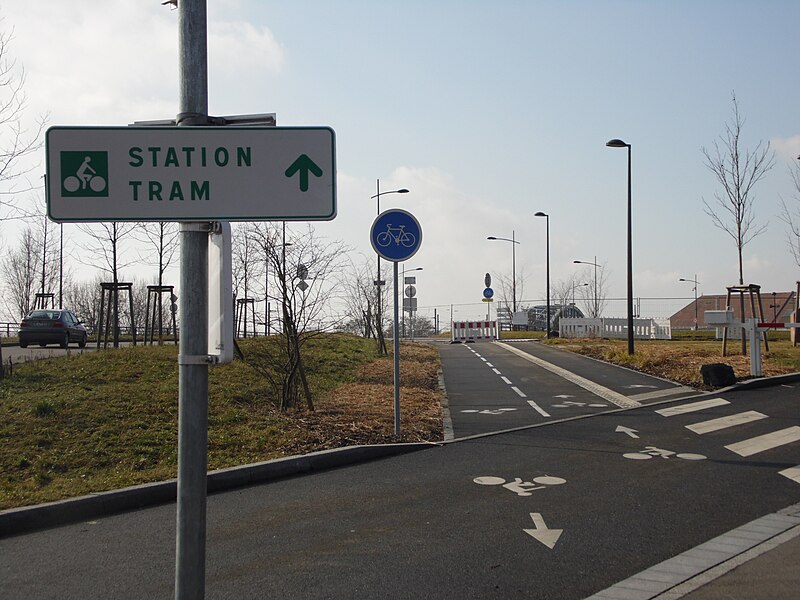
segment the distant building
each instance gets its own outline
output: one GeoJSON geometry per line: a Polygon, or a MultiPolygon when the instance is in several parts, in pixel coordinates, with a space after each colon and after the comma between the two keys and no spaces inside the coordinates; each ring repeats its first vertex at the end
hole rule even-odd
{"type": "MultiPolygon", "coordinates": [[[[514,330],[541,331],[546,331],[547,325],[547,305],[537,305],[525,310],[512,314],[512,326],[514,330]]],[[[573,304],[564,305],[556,304],[550,304],[550,316],[551,330],[558,331],[559,318],[583,318],[584,315],[580,309],[573,304]]]]}
{"type": "MultiPolygon", "coordinates": [[[[670,317],[671,327],[675,329],[694,329],[695,313],[698,318],[698,329],[709,329],[714,327],[704,325],[704,312],[708,310],[726,310],[727,293],[721,295],[703,295],[697,299],[697,308],[693,301],[670,317]]],[[[762,292],[761,297],[764,319],[768,322],[789,322],[791,314],[795,308],[795,292],[762,292]]],[[[741,304],[738,292],[731,296],[731,309],[736,320],[741,320],[741,304]]],[[[745,293],[745,319],[753,318],[749,295],[745,293]]],[[[754,317],[761,318],[757,313],[754,317]]],[[[756,302],[756,310],[758,313],[758,306],[756,302]]]]}

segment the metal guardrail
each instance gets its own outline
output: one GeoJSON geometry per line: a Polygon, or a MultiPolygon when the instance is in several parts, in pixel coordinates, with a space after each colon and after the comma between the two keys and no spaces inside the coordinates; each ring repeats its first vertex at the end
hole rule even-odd
{"type": "Polygon", "coordinates": [[[19,322],[0,322],[0,338],[5,337],[18,337],[19,322]]]}

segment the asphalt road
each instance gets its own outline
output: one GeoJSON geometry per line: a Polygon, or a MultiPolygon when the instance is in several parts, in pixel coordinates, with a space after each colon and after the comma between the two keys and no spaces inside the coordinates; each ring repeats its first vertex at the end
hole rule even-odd
{"type": "Polygon", "coordinates": [[[440,351],[454,438],[458,438],[605,411],[655,402],[668,398],[676,398],[694,395],[697,391],[668,381],[554,348],[531,342],[488,343],[441,345],[440,351]]]}
{"type": "MultiPolygon", "coordinates": [[[[797,416],[798,386],[776,386],[608,412],[503,434],[475,438],[416,453],[214,495],[209,498],[206,598],[583,598],[740,525],[800,501],[800,483],[789,477],[800,463],[800,442],[790,436],[800,428],[797,416]],[[765,450],[765,436],[781,431],[785,443],[765,450]],[[761,439],[761,449],[744,441],[761,439]]],[[[168,505],[0,540],[0,576],[4,598],[169,598],[173,588],[175,506],[168,505]]]]}
{"type": "MultiPolygon", "coordinates": [[[[85,348],[79,348],[76,342],[71,343],[67,349],[63,349],[56,345],[50,345],[43,347],[37,345],[33,345],[23,349],[18,346],[3,346],[2,350],[3,360],[7,365],[9,360],[14,364],[35,360],[50,358],[55,356],[74,355],[97,350],[97,346],[96,341],[90,340],[85,348]]],[[[120,342],[121,347],[131,346],[131,342],[120,342]]],[[[113,344],[109,342],[108,348],[113,348],[113,344]]],[[[169,344],[173,344],[170,340],[169,344]]]]}

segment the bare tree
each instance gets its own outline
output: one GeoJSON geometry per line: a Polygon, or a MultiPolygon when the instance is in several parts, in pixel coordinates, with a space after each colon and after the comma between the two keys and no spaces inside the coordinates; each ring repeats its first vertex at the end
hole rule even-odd
{"type": "Polygon", "coordinates": [[[113,284],[111,308],[113,321],[112,332],[114,347],[119,346],[119,295],[117,286],[120,282],[120,273],[124,268],[133,264],[133,260],[124,261],[121,256],[122,243],[135,228],[136,223],[116,222],[104,222],[96,225],[79,226],[80,230],[87,234],[91,240],[85,248],[93,260],[89,264],[98,268],[110,276],[113,284]]]}
{"type": "MultiPolygon", "coordinates": [[[[177,223],[167,222],[149,222],[138,224],[132,235],[136,240],[143,243],[148,252],[145,256],[139,259],[149,263],[157,262],[158,267],[156,285],[160,288],[166,285],[164,281],[164,274],[172,262],[179,247],[179,228],[177,223]]],[[[145,314],[148,309],[147,302],[149,291],[146,286],[136,292],[143,294],[144,306],[140,312],[141,318],[137,315],[137,330],[142,326],[146,325],[149,315],[145,314]]],[[[159,291],[157,305],[159,345],[162,341],[164,314],[164,308],[166,303],[159,291]]]]}
{"type": "Polygon", "coordinates": [[[24,91],[25,79],[24,69],[16,66],[16,61],[9,56],[13,31],[0,33],[0,220],[7,220],[29,217],[29,213],[19,207],[16,202],[19,195],[39,186],[27,180],[26,176],[36,167],[21,160],[41,149],[41,135],[46,122],[46,117],[39,117],[29,128],[24,123],[24,115],[27,104],[27,97],[24,91]]]}
{"type": "Polygon", "coordinates": [[[272,224],[264,222],[248,224],[248,236],[256,251],[253,260],[260,264],[258,271],[262,276],[263,286],[255,284],[255,289],[259,291],[264,300],[264,322],[266,335],[271,334],[271,315],[269,294],[270,290],[270,278],[273,277],[273,286],[275,285],[274,281],[275,273],[270,270],[270,258],[276,246],[280,245],[281,232],[272,224]]]}
{"type": "Polygon", "coordinates": [[[787,225],[786,240],[796,264],[800,267],[800,163],[796,163],[790,167],[790,174],[792,178],[794,186],[793,199],[795,201],[791,209],[782,198],[781,200],[782,210],[780,216],[781,220],[787,225]]]}
{"type": "Polygon", "coordinates": [[[177,223],[165,222],[150,222],[138,224],[133,232],[134,239],[143,243],[148,250],[147,256],[140,257],[149,263],[158,262],[157,285],[163,285],[164,274],[171,264],[179,247],[179,229],[177,223]]]}
{"type": "MultiPolygon", "coordinates": [[[[374,264],[372,259],[362,255],[362,262],[358,263],[351,261],[349,268],[342,272],[342,300],[344,308],[343,330],[363,337],[377,339],[379,354],[386,354],[385,334],[388,324],[387,313],[391,313],[391,309],[383,311],[383,315],[377,312],[378,293],[382,294],[380,300],[382,307],[391,306],[391,286],[378,286],[374,285],[375,277],[374,264]]],[[[381,273],[382,280],[391,279],[388,274],[381,273]]],[[[381,270],[394,268],[387,266],[385,260],[381,270]]]]}
{"type": "Polygon", "coordinates": [[[70,283],[65,288],[65,297],[66,303],[86,326],[90,331],[97,332],[100,319],[100,285],[102,278],[99,274],[92,280],[70,283]]]}
{"type": "Polygon", "coordinates": [[[607,305],[608,291],[608,278],[607,270],[604,263],[599,269],[594,269],[586,266],[580,273],[579,280],[589,282],[589,285],[577,285],[575,289],[583,304],[587,317],[592,318],[597,318],[601,317],[607,305]]]}
{"type": "MultiPolygon", "coordinates": [[[[238,309],[237,299],[245,301],[255,301],[252,296],[253,284],[261,280],[260,276],[265,268],[265,261],[259,256],[260,244],[255,241],[259,236],[258,231],[253,224],[247,223],[234,228],[232,243],[232,260],[233,294],[235,305],[238,309]]],[[[247,316],[245,312],[243,321],[244,329],[244,337],[247,337],[247,316]]],[[[248,304],[244,303],[243,306],[246,311],[248,304]]],[[[238,322],[235,327],[238,329],[238,322]]],[[[250,332],[255,335],[255,331],[250,332]]]]}
{"type": "MultiPolygon", "coordinates": [[[[13,36],[13,32],[0,32],[0,221],[28,216],[16,205],[17,195],[35,188],[25,177],[36,165],[26,164],[23,159],[39,150],[41,146],[41,135],[46,121],[45,117],[38,118],[29,130],[23,122],[27,99],[24,91],[25,77],[24,69],[16,67],[16,62],[9,56],[11,40],[13,36]]],[[[1,343],[0,345],[0,379],[5,375],[1,343]]]]}
{"type": "Polygon", "coordinates": [[[732,94],[733,113],[732,120],[726,123],[725,132],[714,144],[712,149],[702,148],[706,166],[714,175],[723,190],[723,194],[715,193],[714,207],[703,199],[706,214],[710,216],[714,225],[732,237],[736,244],[738,256],[739,284],[744,286],[743,267],[743,248],[751,240],[766,230],[766,225],[759,226],[755,224],[753,188],[774,165],[774,154],[770,149],[769,142],[760,141],[753,151],[742,148],[741,138],[744,121],[740,114],[736,95],[732,94]]]}
{"type": "Polygon", "coordinates": [[[583,284],[578,283],[574,276],[566,280],[558,280],[553,283],[551,287],[551,295],[554,301],[557,305],[566,306],[572,304],[575,298],[575,291],[578,286],[583,284]]]}
{"type": "Polygon", "coordinates": [[[372,270],[372,260],[365,257],[362,263],[351,262],[348,269],[342,275],[343,300],[345,307],[345,317],[342,326],[343,330],[367,338],[377,337],[375,325],[376,301],[374,279],[374,274],[372,270]]]}
{"type": "Polygon", "coordinates": [[[28,226],[21,232],[19,241],[6,254],[0,263],[0,267],[5,283],[6,292],[3,296],[3,300],[9,313],[22,318],[32,309],[37,286],[40,264],[41,244],[33,227],[28,226]]]}
{"type": "Polygon", "coordinates": [[[525,272],[524,267],[517,266],[516,273],[502,273],[496,276],[497,285],[499,294],[499,301],[497,309],[498,315],[505,314],[510,322],[514,304],[519,312],[527,310],[520,302],[524,296],[525,272]]]}
{"type": "Polygon", "coordinates": [[[60,260],[58,248],[58,241],[55,235],[55,228],[45,214],[42,213],[38,215],[38,238],[40,245],[39,259],[40,263],[39,289],[41,294],[52,293],[55,288],[58,281],[60,260]]]}
{"type": "Polygon", "coordinates": [[[313,399],[306,375],[302,354],[303,345],[314,337],[339,326],[341,319],[332,303],[341,282],[333,276],[344,268],[346,259],[346,249],[341,242],[325,242],[317,236],[310,225],[305,232],[290,234],[288,239],[282,227],[280,242],[270,246],[270,266],[275,282],[270,297],[278,301],[281,307],[283,327],[274,346],[266,344],[258,347],[245,360],[267,378],[280,400],[281,411],[296,408],[302,391],[308,409],[314,409],[313,399]]]}

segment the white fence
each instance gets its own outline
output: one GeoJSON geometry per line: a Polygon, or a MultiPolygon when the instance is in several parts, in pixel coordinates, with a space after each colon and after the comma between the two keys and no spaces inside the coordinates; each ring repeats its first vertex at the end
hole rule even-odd
{"type": "MultiPolygon", "coordinates": [[[[559,320],[559,336],[567,338],[627,338],[627,319],[623,318],[564,318],[559,320]]],[[[671,327],[669,319],[634,319],[634,339],[671,339],[671,327]]]]}

